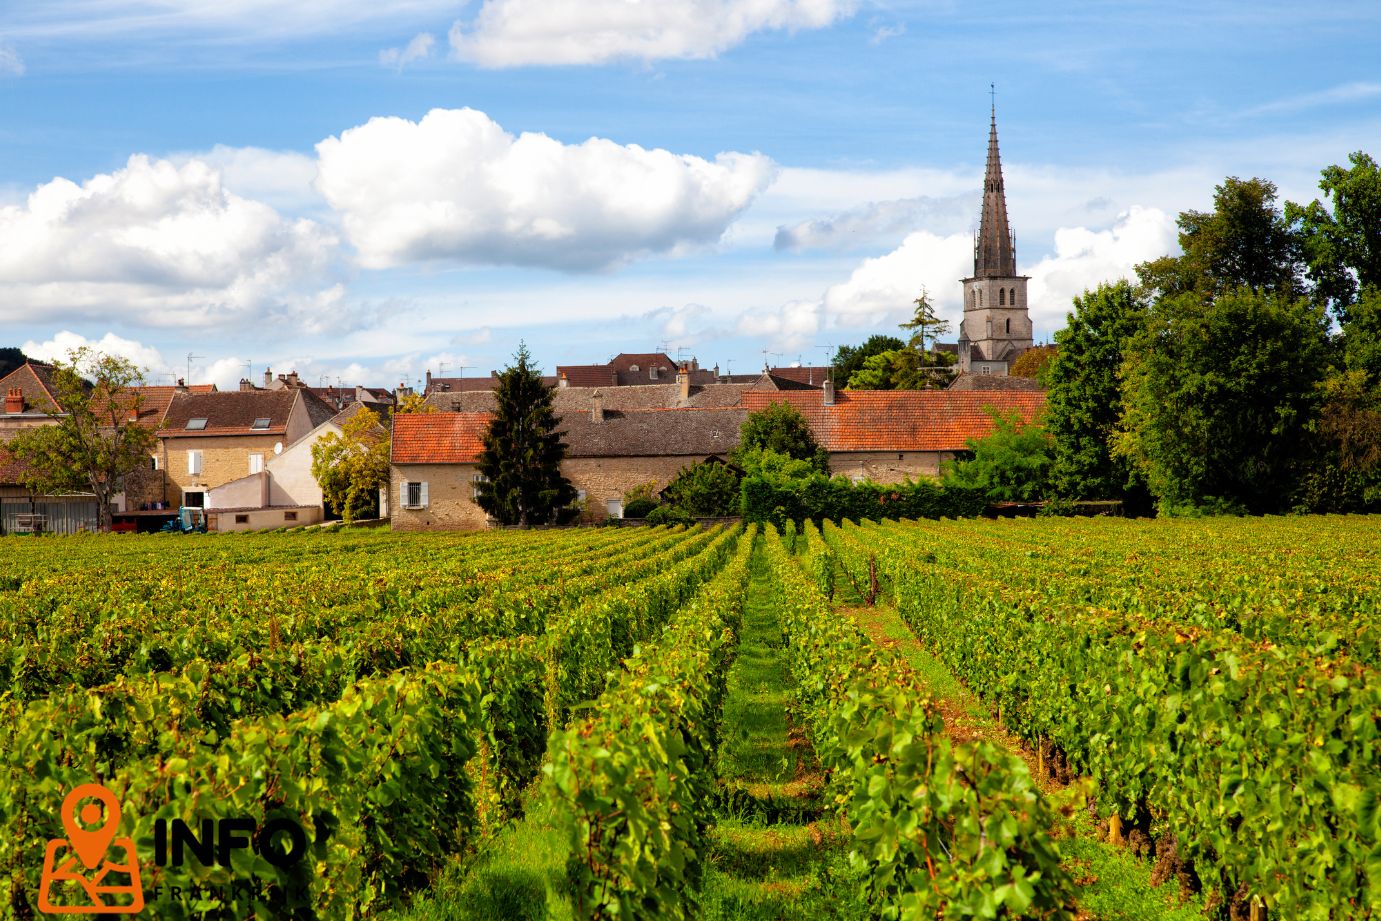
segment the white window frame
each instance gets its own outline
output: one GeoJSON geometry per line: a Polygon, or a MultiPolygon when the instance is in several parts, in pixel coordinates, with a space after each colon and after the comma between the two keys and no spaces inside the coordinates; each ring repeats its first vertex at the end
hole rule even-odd
{"type": "Polygon", "coordinates": [[[401,481],[400,486],[400,506],[404,509],[424,509],[428,507],[428,483],[424,481],[401,481]],[[416,503],[411,502],[413,495],[412,487],[417,487],[416,494],[418,499],[416,503]]]}
{"type": "Polygon", "coordinates": [[[471,493],[472,501],[477,501],[479,497],[479,493],[478,484],[488,482],[488,478],[484,475],[480,473],[476,473],[471,476],[471,493]]]}
{"type": "Polygon", "coordinates": [[[262,472],[264,468],[264,455],[261,453],[252,453],[248,455],[249,472],[251,475],[262,472]]]}
{"type": "Polygon", "coordinates": [[[199,449],[192,449],[187,451],[188,470],[188,474],[194,476],[201,475],[203,470],[203,452],[199,449]]]}
{"type": "Polygon", "coordinates": [[[616,499],[608,499],[606,502],[606,511],[609,518],[614,519],[623,519],[623,502],[621,498],[616,499]]]}

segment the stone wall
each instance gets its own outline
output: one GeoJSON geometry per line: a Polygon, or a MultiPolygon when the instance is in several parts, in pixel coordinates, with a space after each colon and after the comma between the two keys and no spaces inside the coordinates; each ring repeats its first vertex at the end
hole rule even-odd
{"type": "Polygon", "coordinates": [[[598,521],[608,517],[608,501],[621,500],[624,494],[635,487],[650,482],[655,483],[654,494],[669,484],[682,469],[702,461],[703,456],[663,456],[658,457],[568,458],[563,465],[563,473],[577,490],[583,490],[585,494],[585,510],[581,520],[598,521]]]}
{"type": "Polygon", "coordinates": [[[830,471],[832,475],[841,475],[856,479],[865,478],[881,484],[900,483],[907,479],[917,480],[923,477],[939,477],[941,463],[954,457],[952,452],[839,452],[830,454],[830,471]]]}
{"type": "Polygon", "coordinates": [[[168,475],[166,500],[175,507],[181,504],[185,491],[200,490],[208,492],[212,488],[249,475],[249,458],[251,454],[261,454],[265,463],[274,456],[274,446],[285,439],[280,435],[241,435],[237,436],[163,437],[160,463],[168,475]],[[193,475],[188,472],[188,453],[192,450],[202,450],[202,473],[193,475]]]}
{"type": "Polygon", "coordinates": [[[483,529],[487,526],[487,515],[473,500],[473,477],[478,470],[473,464],[420,464],[416,465],[392,465],[389,492],[392,528],[399,531],[483,529]],[[406,508],[401,492],[403,482],[422,482],[427,484],[428,502],[426,508],[406,508]]]}

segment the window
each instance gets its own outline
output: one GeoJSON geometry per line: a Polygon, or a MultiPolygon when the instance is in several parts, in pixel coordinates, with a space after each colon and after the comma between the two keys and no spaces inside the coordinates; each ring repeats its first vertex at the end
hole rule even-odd
{"type": "Polygon", "coordinates": [[[249,474],[255,474],[262,472],[264,468],[264,455],[261,453],[253,453],[248,456],[249,462],[249,474]]]}
{"type": "Polygon", "coordinates": [[[609,499],[606,505],[608,517],[612,519],[621,519],[623,516],[623,506],[622,499],[609,499]]]}
{"type": "Polygon", "coordinates": [[[658,373],[659,369],[654,366],[649,368],[649,373],[650,379],[654,380],[658,380],[658,373]]]}
{"type": "Polygon", "coordinates": [[[582,503],[586,501],[587,495],[585,489],[577,489],[577,501],[582,503]]]}
{"type": "Polygon", "coordinates": [[[283,515],[285,522],[298,520],[298,512],[294,511],[285,511],[283,515]]]}
{"type": "Polygon", "coordinates": [[[471,477],[472,487],[471,492],[473,501],[478,501],[480,493],[479,484],[489,481],[484,474],[475,473],[471,477]]]}
{"type": "Polygon", "coordinates": [[[990,367],[987,365],[982,365],[979,372],[985,375],[990,374],[990,367]]]}
{"type": "Polygon", "coordinates": [[[630,372],[638,372],[641,368],[636,364],[632,364],[629,368],[630,372]]]}
{"type": "Polygon", "coordinates": [[[186,430],[204,430],[207,425],[207,418],[193,418],[188,420],[185,426],[186,430]]]}
{"type": "Polygon", "coordinates": [[[403,508],[418,509],[427,507],[428,501],[428,491],[426,482],[403,482],[400,487],[400,500],[403,508]]]}
{"type": "Polygon", "coordinates": [[[189,450],[187,453],[188,467],[188,475],[201,475],[203,467],[203,452],[200,450],[189,450]]]}
{"type": "Polygon", "coordinates": [[[977,298],[977,302],[980,307],[983,305],[983,301],[982,290],[980,289],[976,292],[977,298]]]}
{"type": "Polygon", "coordinates": [[[254,420],[251,426],[251,429],[256,430],[265,430],[269,428],[271,419],[267,417],[259,417],[254,420]]]}
{"type": "Polygon", "coordinates": [[[156,471],[160,469],[159,464],[159,459],[157,455],[151,455],[151,470],[156,471]]]}
{"type": "Polygon", "coordinates": [[[205,508],[205,502],[206,492],[198,490],[197,491],[188,491],[184,493],[184,497],[183,504],[188,507],[205,508]]]}
{"type": "Polygon", "coordinates": [[[1004,306],[1006,298],[1006,289],[1000,288],[999,291],[999,306],[1004,306]]]}
{"type": "Polygon", "coordinates": [[[235,524],[247,524],[249,520],[248,514],[235,514],[234,519],[235,524]]]}
{"type": "Polygon", "coordinates": [[[1010,335],[1011,332],[1011,321],[1009,317],[1005,322],[1005,332],[1010,335]]]}
{"type": "Polygon", "coordinates": [[[1016,296],[1016,292],[1015,288],[1009,290],[1009,302],[1011,306],[1016,306],[1017,302],[1016,296]]]}

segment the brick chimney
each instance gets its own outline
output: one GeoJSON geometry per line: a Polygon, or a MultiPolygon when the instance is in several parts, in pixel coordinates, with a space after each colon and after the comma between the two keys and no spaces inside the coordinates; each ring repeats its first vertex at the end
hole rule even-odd
{"type": "Polygon", "coordinates": [[[602,402],[602,391],[596,390],[592,397],[592,403],[590,413],[591,422],[601,423],[605,420],[602,402]]]}
{"type": "Polygon", "coordinates": [[[246,378],[242,378],[239,383],[239,391],[244,392],[253,391],[255,388],[252,382],[246,378]]]}
{"type": "Polygon", "coordinates": [[[264,374],[264,381],[263,385],[264,389],[268,389],[272,387],[274,380],[271,368],[266,368],[264,374]]]}
{"type": "Polygon", "coordinates": [[[187,393],[187,389],[184,378],[178,378],[176,384],[176,391],[180,393],[187,393]]]}
{"type": "Polygon", "coordinates": [[[128,421],[133,422],[138,422],[139,410],[137,406],[132,405],[129,409],[128,414],[128,421]]]}
{"type": "Polygon", "coordinates": [[[562,371],[559,375],[559,380],[558,387],[565,388],[569,386],[568,378],[566,372],[562,371]]]}
{"type": "Polygon", "coordinates": [[[828,376],[823,383],[823,405],[829,406],[835,404],[835,395],[833,382],[828,376]]]}
{"type": "Polygon", "coordinates": [[[678,388],[678,404],[683,405],[688,404],[690,397],[690,378],[691,380],[690,368],[688,364],[682,363],[678,369],[676,377],[676,381],[678,388]]]}
{"type": "Polygon", "coordinates": [[[5,414],[19,414],[24,412],[24,400],[22,388],[11,388],[7,390],[5,398],[5,414]]]}

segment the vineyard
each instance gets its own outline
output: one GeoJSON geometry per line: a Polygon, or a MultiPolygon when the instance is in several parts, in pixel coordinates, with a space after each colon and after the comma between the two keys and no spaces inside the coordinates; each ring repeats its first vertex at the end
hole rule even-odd
{"type": "Polygon", "coordinates": [[[76,785],[102,783],[121,803],[120,833],[137,844],[148,918],[999,918],[1381,918],[1381,693],[1376,682],[1381,533],[1367,518],[1141,522],[1111,520],[922,521],[769,528],[616,529],[409,535],[360,531],[183,538],[127,536],[0,540],[0,918],[39,918],[45,843],[65,835],[59,804],[76,785]],[[305,857],[273,861],[269,841],[215,847],[179,866],[155,858],[164,825],[178,819],[209,840],[216,821],[289,822],[305,832],[305,857]]]}

